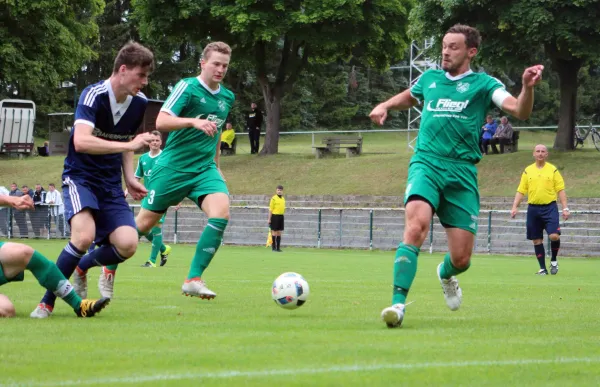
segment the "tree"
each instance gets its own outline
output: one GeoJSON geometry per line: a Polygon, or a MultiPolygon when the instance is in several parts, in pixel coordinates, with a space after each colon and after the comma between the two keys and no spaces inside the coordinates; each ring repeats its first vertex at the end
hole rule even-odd
{"type": "Polygon", "coordinates": [[[156,42],[187,37],[196,43],[203,43],[209,40],[224,40],[234,47],[232,68],[251,64],[263,97],[267,116],[267,134],[261,154],[276,154],[278,149],[282,99],[292,88],[309,63],[329,63],[337,60],[354,58],[362,63],[381,69],[403,56],[407,48],[406,27],[412,0],[368,0],[356,1],[334,0],[284,0],[262,1],[236,0],[208,0],[200,2],[177,0],[167,4],[161,0],[134,0],[135,12],[140,19],[142,35],[156,42]]]}
{"type": "MultiPolygon", "coordinates": [[[[9,0],[0,3],[0,100],[4,97],[35,100],[37,107],[38,122],[50,112],[66,108],[64,101],[67,92],[58,89],[60,82],[70,79],[81,68],[82,64],[94,57],[95,53],[91,47],[94,41],[98,39],[98,27],[95,19],[102,11],[104,0],[62,0],[14,1],[9,0]]],[[[35,134],[39,135],[45,133],[46,125],[37,124],[35,134]]]]}
{"type": "Polygon", "coordinates": [[[573,150],[573,140],[577,102],[578,74],[583,65],[598,59],[599,55],[597,48],[600,41],[600,25],[597,21],[600,16],[600,0],[561,1],[557,0],[542,1],[520,0],[507,0],[503,1],[485,0],[446,1],[436,0],[423,0],[415,7],[411,16],[414,32],[421,36],[441,35],[452,25],[459,22],[477,27],[482,33],[484,41],[482,52],[482,63],[500,62],[525,65],[540,63],[540,58],[532,56],[541,48],[550,62],[560,81],[560,96],[559,123],[554,148],[560,150],[573,150]]]}

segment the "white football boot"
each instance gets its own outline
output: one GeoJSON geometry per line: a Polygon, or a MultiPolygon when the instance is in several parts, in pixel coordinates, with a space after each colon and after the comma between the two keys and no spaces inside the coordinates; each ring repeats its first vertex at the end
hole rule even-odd
{"type": "Polygon", "coordinates": [[[50,317],[52,313],[52,309],[48,307],[45,303],[41,303],[31,312],[30,316],[31,318],[35,318],[42,319],[50,317]]]}
{"type": "Polygon", "coordinates": [[[405,311],[405,304],[397,304],[386,308],[382,311],[381,316],[382,319],[386,324],[388,328],[393,328],[400,327],[402,323],[405,311]]]}
{"type": "Polygon", "coordinates": [[[216,298],[216,293],[207,288],[205,282],[200,279],[199,280],[185,281],[182,287],[182,293],[187,296],[198,297],[202,299],[206,299],[210,300],[216,298]]]}
{"type": "Polygon", "coordinates": [[[102,297],[109,298],[113,299],[114,289],[115,272],[106,269],[106,267],[102,267],[101,272],[99,278],[98,285],[99,291],[102,297]]]}
{"type": "Polygon", "coordinates": [[[79,297],[83,299],[87,299],[88,286],[87,281],[87,272],[80,274],[80,272],[77,268],[73,273],[72,278],[72,284],[73,288],[79,297]]]}
{"type": "Polygon", "coordinates": [[[437,275],[443,290],[446,303],[450,310],[455,311],[459,309],[462,301],[462,291],[459,285],[458,281],[454,275],[448,279],[442,279],[440,276],[440,270],[443,263],[440,263],[437,268],[437,275]]]}

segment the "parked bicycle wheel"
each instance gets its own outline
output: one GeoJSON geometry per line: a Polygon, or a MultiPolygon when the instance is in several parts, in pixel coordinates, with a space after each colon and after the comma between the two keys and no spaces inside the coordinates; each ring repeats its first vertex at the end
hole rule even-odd
{"type": "Polygon", "coordinates": [[[580,138],[579,133],[578,135],[578,130],[576,127],[574,130],[573,145],[573,149],[576,149],[580,144],[582,148],[583,146],[583,142],[580,138]]]}
{"type": "Polygon", "coordinates": [[[592,140],[597,150],[600,151],[600,134],[598,131],[594,130],[591,134],[592,136],[592,140]]]}

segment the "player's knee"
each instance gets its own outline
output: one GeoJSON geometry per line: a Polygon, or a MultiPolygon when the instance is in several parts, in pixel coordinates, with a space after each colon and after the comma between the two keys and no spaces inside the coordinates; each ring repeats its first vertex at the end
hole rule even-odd
{"type": "Polygon", "coordinates": [[[83,251],[87,251],[91,245],[94,240],[94,236],[90,234],[84,233],[76,233],[78,234],[73,233],[71,238],[71,242],[78,250],[83,251]]]}
{"type": "Polygon", "coordinates": [[[556,233],[554,233],[549,235],[549,239],[552,241],[558,241],[560,239],[560,235],[556,233]]]}
{"type": "Polygon", "coordinates": [[[137,250],[138,242],[137,238],[133,239],[129,238],[125,239],[119,241],[114,245],[117,250],[121,256],[125,258],[129,258],[133,256],[137,250]]]}
{"type": "Polygon", "coordinates": [[[3,318],[8,318],[13,317],[17,314],[16,313],[14,306],[8,298],[4,295],[0,294],[0,317],[3,318]]]}
{"type": "Polygon", "coordinates": [[[30,246],[18,243],[5,243],[2,249],[3,255],[5,260],[7,261],[13,266],[25,268],[28,264],[35,250],[30,246]]]}
{"type": "Polygon", "coordinates": [[[405,229],[404,236],[404,242],[410,244],[418,246],[422,244],[426,237],[427,233],[429,229],[428,225],[417,221],[408,222],[405,229]]]}

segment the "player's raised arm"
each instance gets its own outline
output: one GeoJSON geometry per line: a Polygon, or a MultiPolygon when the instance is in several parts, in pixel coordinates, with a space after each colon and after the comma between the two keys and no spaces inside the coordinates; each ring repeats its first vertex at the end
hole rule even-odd
{"type": "Polygon", "coordinates": [[[372,111],[369,116],[374,123],[379,125],[383,125],[387,117],[388,110],[405,110],[410,108],[419,104],[419,101],[412,96],[410,88],[381,103],[375,107],[372,111]]]}
{"type": "Polygon", "coordinates": [[[123,153],[123,152],[136,150],[141,148],[149,143],[149,136],[142,134],[138,135],[133,141],[125,142],[105,140],[93,135],[93,127],[84,123],[76,123],[74,128],[73,143],[76,151],[80,153],[94,154],[98,155],[107,154],[123,153]]]}
{"type": "Polygon", "coordinates": [[[522,89],[518,97],[509,96],[505,98],[502,104],[501,109],[515,117],[522,120],[528,119],[533,109],[534,95],[534,86],[538,84],[541,80],[544,67],[543,65],[535,65],[524,70],[522,78],[522,89]]]}
{"type": "Polygon", "coordinates": [[[170,114],[162,110],[157,117],[156,125],[156,129],[163,132],[169,132],[187,128],[195,128],[204,132],[209,136],[213,136],[217,131],[216,124],[210,121],[201,119],[184,117],[178,117],[170,114]]]}

